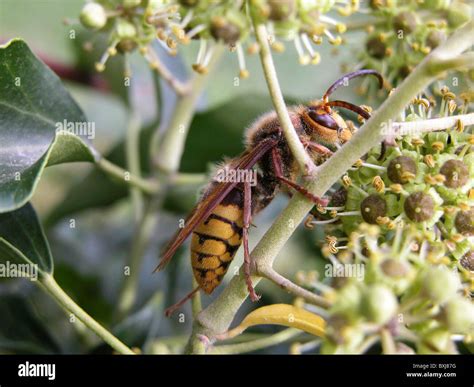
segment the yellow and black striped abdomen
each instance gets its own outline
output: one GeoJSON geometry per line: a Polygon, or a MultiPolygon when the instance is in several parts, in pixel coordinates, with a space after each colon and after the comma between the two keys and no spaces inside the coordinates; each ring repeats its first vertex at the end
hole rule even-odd
{"type": "Polygon", "coordinates": [[[204,292],[209,294],[219,285],[227,271],[230,264],[242,242],[243,211],[237,204],[219,204],[213,211],[208,218],[196,227],[193,232],[191,244],[191,259],[194,275],[198,283],[204,292]]]}

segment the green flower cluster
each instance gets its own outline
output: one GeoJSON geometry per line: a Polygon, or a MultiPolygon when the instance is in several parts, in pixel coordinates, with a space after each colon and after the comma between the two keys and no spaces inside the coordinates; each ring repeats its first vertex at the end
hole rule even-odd
{"type": "Polygon", "coordinates": [[[409,1],[397,0],[370,0],[367,11],[374,17],[373,22],[366,28],[367,36],[365,43],[366,50],[359,55],[361,62],[361,67],[375,69],[382,73],[387,81],[388,88],[394,87],[402,80],[407,77],[417,64],[432,50],[442,43],[452,32],[471,19],[473,10],[469,2],[445,0],[409,1]]]}
{"type": "MultiPolygon", "coordinates": [[[[474,333],[474,305],[470,297],[474,290],[474,135],[465,129],[460,120],[454,127],[444,131],[415,134],[398,138],[384,150],[379,147],[373,149],[342,178],[340,188],[335,191],[328,206],[315,208],[306,222],[307,226],[324,225],[326,238],[322,253],[331,263],[332,271],[326,274],[329,284],[321,289],[327,298],[335,303],[329,311],[328,335],[322,348],[322,352],[343,353],[364,352],[382,337],[389,338],[394,343],[391,350],[396,352],[441,353],[456,353],[455,340],[471,341],[474,333]],[[355,268],[363,272],[363,276],[354,276],[355,268]]],[[[417,98],[409,108],[402,122],[414,122],[431,117],[448,117],[456,112],[466,113],[470,103],[466,100],[458,105],[456,96],[445,87],[440,90],[440,108],[434,109],[435,100],[417,98]]],[[[310,286],[316,282],[302,274],[299,282],[310,286]]]]}
{"type": "Polygon", "coordinates": [[[342,0],[266,0],[233,1],[220,0],[98,0],[85,3],[80,16],[81,24],[90,29],[108,33],[110,46],[97,64],[97,71],[104,71],[107,60],[118,53],[128,53],[138,49],[148,61],[153,69],[160,71],[162,66],[151,45],[156,40],[172,55],[176,55],[178,46],[189,44],[192,39],[200,42],[199,52],[193,70],[205,74],[215,42],[221,42],[237,53],[240,70],[240,77],[245,78],[249,75],[245,63],[245,50],[249,55],[259,51],[258,44],[252,39],[253,19],[259,23],[265,23],[271,36],[271,46],[276,51],[283,51],[285,46],[279,39],[294,42],[301,64],[319,63],[321,57],[314,47],[327,39],[332,45],[339,45],[342,41],[341,35],[346,29],[345,24],[325,14],[331,11],[338,11],[341,16],[348,16],[359,9],[358,1],[342,0]]]}
{"type": "Polygon", "coordinates": [[[474,332],[474,305],[469,296],[469,286],[466,282],[466,273],[474,273],[462,266],[442,261],[445,251],[441,243],[431,243],[415,225],[395,229],[393,239],[381,243],[380,226],[363,224],[349,238],[349,249],[339,256],[334,265],[361,265],[364,269],[363,279],[354,277],[342,277],[331,278],[333,288],[325,295],[334,302],[329,311],[327,334],[321,348],[321,353],[361,353],[375,347],[380,339],[384,352],[403,353],[458,353],[456,342],[461,341],[468,343],[472,341],[474,332]]]}
{"type": "MultiPolygon", "coordinates": [[[[308,225],[325,224],[328,232],[337,240],[351,234],[361,222],[380,226],[381,234],[389,240],[397,227],[412,225],[425,234],[431,242],[441,241],[447,254],[456,260],[461,259],[468,251],[473,250],[474,232],[474,135],[465,129],[459,120],[457,126],[445,131],[408,135],[398,139],[384,151],[379,148],[373,149],[361,160],[356,163],[341,180],[341,188],[334,194],[328,207],[316,209],[313,213],[317,219],[309,219],[308,225]]],[[[460,107],[455,102],[456,96],[446,88],[443,88],[438,114],[432,114],[434,100],[430,102],[424,98],[417,99],[408,109],[409,113],[404,122],[423,120],[428,116],[449,116],[460,109],[466,111],[468,104],[467,100],[460,107]]],[[[333,245],[330,251],[337,250],[337,246],[333,245]]]]}
{"type": "MultiPolygon", "coordinates": [[[[253,21],[265,24],[269,32],[271,48],[278,52],[285,50],[284,41],[293,42],[301,65],[318,64],[321,59],[316,47],[325,41],[337,46],[344,42],[342,35],[347,28],[343,20],[356,13],[364,13],[371,18],[365,23],[367,32],[366,49],[360,52],[358,67],[375,68],[385,76],[388,86],[397,84],[408,75],[424,56],[444,41],[448,35],[471,18],[472,6],[460,0],[406,1],[402,0],[375,0],[363,5],[353,0],[240,0],[236,1],[220,0],[94,0],[86,3],[80,15],[80,21],[87,28],[109,34],[109,47],[96,66],[98,71],[104,71],[107,60],[118,53],[126,54],[138,49],[156,72],[166,72],[151,44],[155,41],[159,42],[170,55],[176,55],[179,45],[187,45],[193,40],[199,41],[199,50],[193,69],[199,73],[206,73],[213,49],[217,41],[227,45],[231,51],[236,52],[240,78],[248,78],[245,55],[258,53],[259,47],[253,38],[253,21]]],[[[364,82],[362,89],[369,86],[364,82]]]]}

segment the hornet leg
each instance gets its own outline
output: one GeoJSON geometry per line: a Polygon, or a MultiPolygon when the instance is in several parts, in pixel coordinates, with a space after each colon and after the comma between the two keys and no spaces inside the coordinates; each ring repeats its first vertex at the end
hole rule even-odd
{"type": "Polygon", "coordinates": [[[300,138],[301,141],[304,147],[312,150],[323,155],[332,155],[333,153],[331,150],[323,145],[310,141],[300,138]]]}
{"type": "Polygon", "coordinates": [[[284,177],[282,169],[282,162],[281,157],[277,149],[273,147],[272,152],[272,159],[275,172],[277,178],[282,182],[288,186],[294,189],[314,203],[324,206],[328,204],[329,200],[321,198],[315,195],[310,192],[305,188],[297,183],[294,182],[284,177]]]}
{"type": "Polygon", "coordinates": [[[165,315],[166,317],[170,317],[173,313],[183,305],[190,299],[193,297],[196,292],[200,290],[200,287],[197,287],[188,294],[181,300],[175,304],[165,310],[165,315]]]}
{"type": "Polygon", "coordinates": [[[244,274],[248,290],[250,295],[250,299],[254,302],[258,301],[261,297],[255,293],[252,282],[250,273],[251,271],[251,258],[249,250],[248,241],[248,233],[251,223],[251,188],[250,183],[244,181],[244,198],[243,221],[243,235],[244,257],[244,274]]]}

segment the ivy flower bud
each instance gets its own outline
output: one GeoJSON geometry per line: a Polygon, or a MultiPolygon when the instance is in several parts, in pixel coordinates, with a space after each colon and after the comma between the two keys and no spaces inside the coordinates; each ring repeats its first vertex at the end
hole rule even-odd
{"type": "Polygon", "coordinates": [[[440,266],[438,267],[431,267],[425,274],[423,278],[422,287],[424,293],[428,296],[430,300],[437,304],[442,304],[451,299],[455,296],[460,287],[460,282],[458,277],[451,271],[444,267],[440,266]]]}
{"type": "Polygon", "coordinates": [[[268,4],[270,11],[269,16],[268,16],[270,20],[279,21],[283,21],[288,19],[295,13],[296,7],[295,0],[268,0],[268,4]]]}
{"type": "Polygon", "coordinates": [[[116,32],[119,39],[131,39],[135,37],[136,37],[137,31],[135,25],[125,20],[122,19],[117,22],[116,32]]]}
{"type": "Polygon", "coordinates": [[[409,195],[405,201],[404,205],[404,209],[405,213],[409,219],[415,222],[421,222],[426,221],[432,218],[434,214],[435,204],[434,200],[430,195],[423,192],[416,192],[409,195]]]}
{"type": "Polygon", "coordinates": [[[384,274],[390,277],[396,278],[400,278],[404,277],[408,274],[409,270],[408,266],[405,262],[397,260],[398,259],[388,258],[381,263],[381,268],[384,274]]]}
{"type": "Polygon", "coordinates": [[[450,27],[456,28],[462,25],[467,22],[471,19],[471,11],[472,13],[471,7],[467,4],[456,2],[448,9],[448,13],[447,17],[450,27]]]}
{"type": "Polygon", "coordinates": [[[387,173],[390,180],[395,183],[400,184],[404,184],[409,182],[416,175],[417,171],[417,167],[415,161],[411,158],[407,156],[399,156],[391,160],[387,168],[387,173]]]}
{"type": "Polygon", "coordinates": [[[461,161],[452,159],[445,162],[441,167],[440,172],[446,179],[444,182],[444,186],[451,188],[458,188],[464,186],[468,182],[469,178],[469,171],[467,166],[461,161]]]}
{"type": "Polygon", "coordinates": [[[362,312],[369,320],[379,324],[386,324],[395,314],[398,307],[398,303],[396,297],[388,287],[376,283],[368,288],[363,296],[361,303],[361,308],[362,312]]]}
{"type": "Polygon", "coordinates": [[[474,207],[466,211],[459,211],[455,219],[455,224],[456,228],[461,234],[469,236],[474,236],[474,207]]]}
{"type": "Polygon", "coordinates": [[[386,43],[381,40],[380,37],[376,36],[371,38],[366,42],[366,49],[368,54],[372,57],[376,59],[382,59],[386,56],[387,52],[387,47],[386,43]]]}
{"type": "Polygon", "coordinates": [[[446,35],[443,31],[439,30],[432,30],[428,35],[426,39],[426,46],[431,48],[432,49],[436,48],[438,46],[446,40],[446,35]]]}
{"type": "Polygon", "coordinates": [[[460,334],[466,334],[473,330],[474,333],[474,306],[471,302],[466,299],[462,298],[456,298],[447,302],[447,303],[443,309],[443,319],[451,333],[460,334]]]}
{"type": "Polygon", "coordinates": [[[393,26],[396,33],[402,30],[404,34],[409,34],[416,30],[417,24],[417,18],[415,14],[411,12],[402,12],[396,16],[393,21],[393,26]]]}
{"type": "Polygon", "coordinates": [[[372,194],[365,198],[361,203],[361,209],[360,207],[362,217],[367,223],[372,224],[378,224],[377,220],[382,217],[386,216],[387,212],[387,204],[384,198],[380,195],[376,194],[372,194]]]}
{"type": "Polygon", "coordinates": [[[88,28],[93,29],[101,29],[106,25],[107,21],[107,16],[105,10],[103,6],[97,3],[87,3],[82,9],[80,16],[80,20],[83,25],[88,28]]]}
{"type": "Polygon", "coordinates": [[[462,257],[460,261],[461,266],[466,270],[474,272],[474,251],[471,250],[462,257]]]}
{"type": "Polygon", "coordinates": [[[224,17],[220,16],[212,17],[210,30],[211,34],[216,40],[220,40],[227,44],[233,45],[239,40],[241,33],[239,26],[231,22],[224,17]]]}
{"type": "Polygon", "coordinates": [[[134,51],[137,47],[138,45],[134,40],[130,39],[122,39],[117,45],[117,51],[123,54],[124,53],[128,53],[134,51]]]}
{"type": "Polygon", "coordinates": [[[332,308],[332,314],[343,316],[346,319],[356,318],[358,309],[359,309],[361,297],[361,293],[360,289],[357,285],[349,283],[342,287],[339,291],[337,299],[335,303],[332,308]]]}

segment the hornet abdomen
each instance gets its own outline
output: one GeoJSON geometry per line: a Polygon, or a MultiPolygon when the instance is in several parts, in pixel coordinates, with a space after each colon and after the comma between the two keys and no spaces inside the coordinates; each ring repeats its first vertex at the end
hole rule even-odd
{"type": "Polygon", "coordinates": [[[191,260],[194,276],[200,287],[205,293],[210,294],[221,282],[228,269],[229,266],[242,242],[243,214],[243,200],[241,191],[238,189],[233,189],[227,196],[213,211],[210,215],[195,228],[192,235],[191,248],[191,260]]]}

